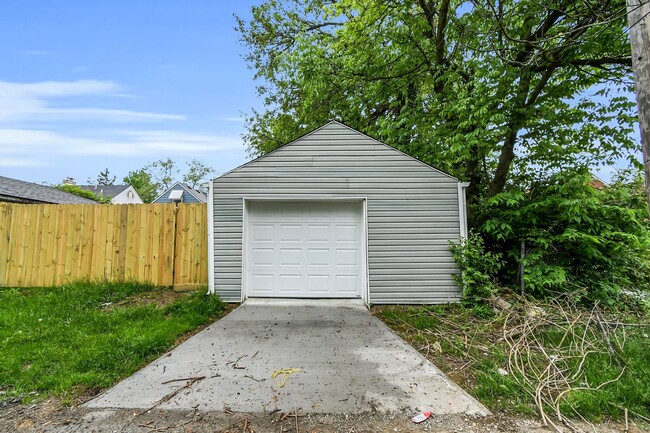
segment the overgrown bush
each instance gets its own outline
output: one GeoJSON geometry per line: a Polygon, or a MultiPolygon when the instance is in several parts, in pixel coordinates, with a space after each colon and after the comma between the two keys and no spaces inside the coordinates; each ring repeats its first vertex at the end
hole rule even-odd
{"type": "MultiPolygon", "coordinates": [[[[650,290],[650,228],[641,177],[621,177],[601,190],[593,187],[590,173],[559,173],[523,188],[513,188],[485,202],[481,211],[486,217],[480,231],[493,248],[502,254],[505,266],[486,269],[504,285],[517,286],[517,271],[520,260],[521,241],[525,241],[524,278],[527,293],[537,297],[545,297],[554,292],[572,292],[582,301],[613,304],[623,291],[634,292],[650,290]]],[[[468,274],[467,265],[474,264],[461,262],[468,274]]]]}
{"type": "Polygon", "coordinates": [[[450,248],[454,258],[457,263],[461,273],[454,275],[457,282],[463,291],[464,299],[473,302],[488,299],[494,295],[498,290],[495,280],[496,273],[500,270],[503,265],[503,260],[501,254],[488,251],[485,247],[484,242],[480,235],[476,232],[472,231],[466,240],[458,244],[451,243],[450,248]]]}

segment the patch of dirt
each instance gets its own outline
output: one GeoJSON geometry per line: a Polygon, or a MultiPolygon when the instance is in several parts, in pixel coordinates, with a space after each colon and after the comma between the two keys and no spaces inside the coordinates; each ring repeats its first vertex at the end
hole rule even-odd
{"type": "MultiPolygon", "coordinates": [[[[118,410],[112,409],[90,410],[79,407],[69,408],[61,405],[58,400],[52,399],[36,405],[11,404],[0,408],[0,432],[49,433],[112,432],[131,433],[149,432],[220,433],[250,433],[254,432],[315,433],[353,432],[362,433],[409,432],[433,431],[439,433],[526,433],[530,432],[545,433],[554,431],[543,426],[537,420],[497,415],[485,418],[464,416],[445,416],[433,417],[421,424],[415,424],[410,421],[411,414],[388,414],[302,415],[298,409],[298,417],[294,411],[256,414],[232,413],[228,410],[216,412],[153,410],[142,414],[137,410],[118,410]]],[[[616,423],[603,423],[595,426],[595,431],[586,425],[581,426],[584,430],[599,433],[622,433],[626,427],[616,423]]],[[[650,430],[650,425],[640,426],[632,423],[628,432],[635,433],[650,430]]]]}
{"type": "Polygon", "coordinates": [[[131,296],[121,301],[114,303],[108,303],[101,307],[105,310],[109,310],[119,308],[153,305],[157,307],[163,307],[173,303],[181,299],[190,297],[194,292],[188,291],[179,292],[170,288],[162,288],[142,293],[131,296]]]}

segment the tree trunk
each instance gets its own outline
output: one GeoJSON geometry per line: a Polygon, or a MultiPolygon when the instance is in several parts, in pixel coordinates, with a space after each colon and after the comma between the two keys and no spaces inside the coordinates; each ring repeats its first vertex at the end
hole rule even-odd
{"type": "Polygon", "coordinates": [[[515,128],[512,127],[504,142],[499,159],[495,174],[488,193],[488,197],[493,197],[503,191],[509,174],[512,161],[514,158],[514,145],[516,141],[517,132],[515,128]]]}
{"type": "Polygon", "coordinates": [[[466,164],[466,171],[469,181],[469,185],[466,190],[467,220],[468,228],[475,228],[481,225],[480,217],[476,209],[476,206],[480,199],[480,192],[483,179],[480,170],[480,162],[478,156],[478,151],[472,151],[472,155],[468,160],[466,164]]]}

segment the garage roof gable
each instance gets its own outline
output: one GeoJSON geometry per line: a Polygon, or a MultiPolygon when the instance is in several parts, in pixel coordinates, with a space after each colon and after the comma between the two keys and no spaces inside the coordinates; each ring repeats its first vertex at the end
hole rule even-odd
{"type": "MultiPolygon", "coordinates": [[[[335,120],[332,120],[322,126],[309,132],[269,153],[265,154],[234,169],[224,173],[216,178],[217,179],[225,177],[239,170],[254,164],[260,164],[281,154],[288,149],[303,146],[313,146],[313,141],[321,136],[331,141],[333,136],[352,133],[365,138],[366,140],[356,142],[357,145],[373,145],[380,146],[406,158],[417,164],[421,167],[459,182],[457,178],[443,171],[429,165],[397,149],[363,133],[349,126],[335,120]]],[[[327,149],[328,145],[322,145],[320,149],[327,149]]],[[[337,149],[329,149],[334,152],[337,149]]]]}

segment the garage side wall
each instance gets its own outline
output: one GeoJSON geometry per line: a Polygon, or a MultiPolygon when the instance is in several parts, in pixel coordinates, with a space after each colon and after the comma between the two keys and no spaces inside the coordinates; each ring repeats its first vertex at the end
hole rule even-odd
{"type": "Polygon", "coordinates": [[[214,214],[214,291],[226,301],[237,302],[241,301],[242,259],[243,199],[265,198],[292,199],[308,198],[367,197],[368,272],[371,304],[395,304],[439,303],[459,300],[461,294],[451,275],[458,272],[449,249],[449,240],[458,242],[460,235],[458,180],[339,123],[331,122],[311,133],[263,157],[223,175],[213,181],[214,214]]]}

